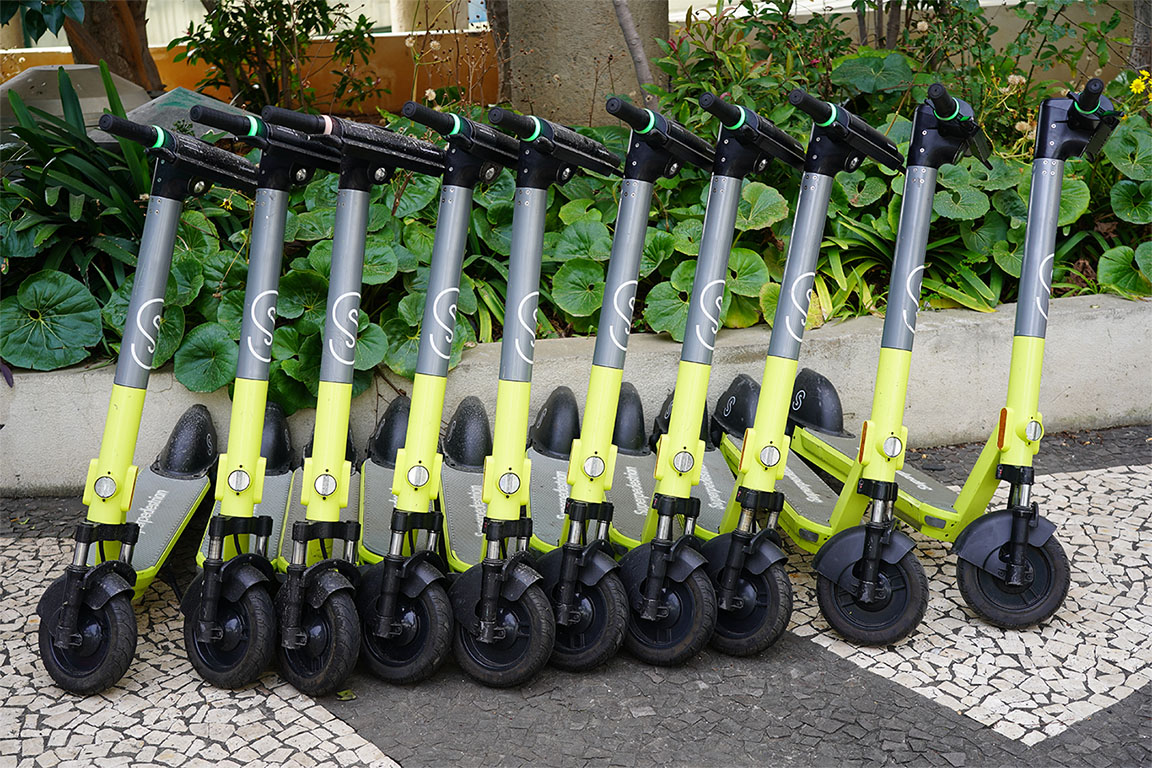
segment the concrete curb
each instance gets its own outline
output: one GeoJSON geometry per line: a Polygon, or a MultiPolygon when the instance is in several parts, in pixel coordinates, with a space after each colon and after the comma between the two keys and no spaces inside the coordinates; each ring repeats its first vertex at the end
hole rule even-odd
{"type": "MultiPolygon", "coordinates": [[[[1061,298],[1052,302],[1040,405],[1048,432],[1151,423],[1152,411],[1152,302],[1124,300],[1110,295],[1061,298]]],[[[913,446],[932,446],[987,439],[1005,396],[1015,305],[1006,305],[990,315],[957,309],[920,314],[905,420],[913,446]]],[[[14,389],[0,385],[0,492],[8,496],[79,493],[90,459],[97,455],[114,369],[107,365],[43,373],[17,372],[14,389]]],[[[800,363],[830,377],[840,391],[847,429],[854,431],[869,412],[882,319],[868,316],[808,331],[800,363]]],[[[135,461],[144,466],[156,457],[178,415],[195,402],[209,407],[225,446],[230,404],[225,388],[207,395],[187,392],[167,368],[152,375],[135,461]]],[[[679,347],[666,336],[636,334],[631,340],[624,377],[638,387],[650,422],[675,380],[679,347]]],[[[543,339],[536,344],[533,412],[556,386],[568,385],[582,401],[587,386],[593,339],[543,339]]],[[[763,326],[720,332],[714,359],[709,406],[735,375],[744,372],[759,380],[771,330],[763,326]]],[[[465,395],[476,394],[494,411],[499,343],[472,348],[448,378],[446,418],[465,395]]],[[[353,403],[352,429],[361,450],[397,389],[408,392],[408,381],[383,375],[353,403]]],[[[302,446],[311,434],[314,411],[301,411],[290,419],[294,441],[302,446]]]]}

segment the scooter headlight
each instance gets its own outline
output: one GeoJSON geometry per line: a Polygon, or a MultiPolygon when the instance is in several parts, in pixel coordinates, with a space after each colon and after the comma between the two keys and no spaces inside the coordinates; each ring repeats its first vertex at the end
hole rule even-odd
{"type": "Polygon", "coordinates": [[[759,459],[764,466],[768,468],[776,466],[779,462],[781,458],[781,452],[776,446],[768,445],[760,453],[759,459]]]}
{"type": "Polygon", "coordinates": [[[430,474],[428,469],[422,465],[415,465],[409,469],[406,476],[409,483],[415,488],[420,488],[427,484],[430,478],[430,474]]]}
{"type": "Polygon", "coordinates": [[[233,471],[228,475],[227,482],[229,488],[236,493],[241,493],[247,489],[250,485],[251,481],[249,474],[245,470],[238,469],[233,471]]]}
{"type": "Polygon", "coordinates": [[[322,474],[315,479],[314,487],[317,493],[321,496],[326,497],[331,495],[335,492],[337,485],[336,479],[331,474],[322,474]]]}
{"type": "Polygon", "coordinates": [[[100,476],[94,483],[93,489],[98,497],[102,499],[106,499],[111,497],[116,493],[117,485],[114,479],[108,476],[100,476]]]}
{"type": "Polygon", "coordinates": [[[1035,420],[1031,420],[1025,427],[1025,436],[1028,441],[1034,442],[1040,440],[1043,434],[1043,428],[1041,423],[1035,420]]]}
{"type": "Polygon", "coordinates": [[[900,455],[903,449],[902,441],[898,437],[890,436],[883,443],[882,448],[884,455],[891,459],[893,459],[900,455]]]}
{"type": "Polygon", "coordinates": [[[590,456],[585,461],[583,465],[583,470],[588,477],[592,479],[596,479],[604,473],[606,466],[604,460],[598,456],[590,456]]]}
{"type": "Polygon", "coordinates": [[[694,467],[694,459],[691,453],[687,451],[680,451],[672,458],[672,465],[676,471],[683,474],[688,472],[694,467]]]}
{"type": "Polygon", "coordinates": [[[520,488],[520,479],[514,472],[507,472],[498,479],[498,489],[503,493],[508,496],[514,495],[520,488]]]}

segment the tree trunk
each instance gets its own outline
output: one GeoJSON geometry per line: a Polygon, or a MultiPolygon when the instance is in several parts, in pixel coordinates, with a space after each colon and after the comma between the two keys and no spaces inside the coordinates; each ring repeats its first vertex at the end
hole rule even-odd
{"type": "Polygon", "coordinates": [[[857,17],[859,32],[859,44],[864,46],[867,42],[868,36],[868,24],[866,7],[862,5],[857,7],[857,17]]]}
{"type": "Polygon", "coordinates": [[[621,30],[628,50],[633,62],[640,91],[643,95],[643,103],[649,107],[656,107],[657,98],[646,90],[646,86],[654,85],[654,80],[646,52],[626,0],[612,0],[621,30]]]}
{"type": "Polygon", "coordinates": [[[165,88],[149,51],[146,30],[146,16],[147,0],[102,2],[98,0],[85,0],[83,25],[66,18],[64,25],[75,64],[96,64],[102,59],[107,62],[110,71],[136,83],[152,93],[160,92],[165,88]]]}
{"type": "Polygon", "coordinates": [[[901,24],[901,0],[891,0],[888,5],[888,16],[885,43],[886,48],[891,50],[896,48],[900,36],[901,24]]]}
{"type": "Polygon", "coordinates": [[[1149,69],[1152,65],[1152,0],[1134,0],[1134,27],[1131,48],[1128,59],[1128,66],[1133,70],[1149,69]]]}
{"type": "Polygon", "coordinates": [[[883,0],[875,0],[875,9],[874,13],[875,33],[876,40],[875,47],[879,48],[883,46],[884,34],[884,21],[883,0]]]}
{"type": "Polygon", "coordinates": [[[488,18],[498,64],[499,88],[497,102],[504,103],[511,101],[511,53],[509,43],[509,19],[508,0],[487,0],[487,6],[488,18]]]}

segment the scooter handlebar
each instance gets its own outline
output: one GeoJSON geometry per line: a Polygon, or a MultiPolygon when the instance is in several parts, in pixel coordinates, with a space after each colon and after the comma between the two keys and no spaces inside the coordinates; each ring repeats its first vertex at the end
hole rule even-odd
{"type": "Polygon", "coordinates": [[[946,88],[940,83],[935,83],[928,88],[927,97],[932,105],[938,119],[947,121],[952,119],[959,114],[960,107],[956,99],[949,95],[946,88]]]}
{"type": "Polygon", "coordinates": [[[607,100],[605,108],[607,112],[629,125],[635,131],[647,131],[652,127],[655,121],[653,115],[648,110],[636,106],[617,97],[612,97],[607,100]]]}
{"type": "Polygon", "coordinates": [[[1104,84],[1102,80],[1098,78],[1092,78],[1085,86],[1083,91],[1078,95],[1074,96],[1076,107],[1081,113],[1089,114],[1095,112],[1099,106],[1101,97],[1104,90],[1104,84]]]}
{"type": "Polygon", "coordinates": [[[540,151],[556,156],[563,161],[603,175],[618,175],[621,165],[621,159],[598,142],[562,125],[533,116],[518,115],[495,106],[488,115],[492,123],[510,131],[522,141],[533,143],[540,151]]]}
{"type": "Polygon", "coordinates": [[[156,127],[131,121],[105,112],[100,118],[98,124],[100,129],[112,135],[132,141],[150,148],[156,144],[159,135],[156,127]]]}
{"type": "Polygon", "coordinates": [[[320,116],[308,114],[273,106],[266,106],[261,113],[261,117],[267,122],[311,134],[323,134],[331,131],[331,123],[320,116]]]}
{"type": "Polygon", "coordinates": [[[701,107],[719,119],[725,127],[734,126],[740,122],[743,115],[741,108],[726,102],[711,92],[705,92],[699,96],[698,102],[701,107]]]}
{"type": "Polygon", "coordinates": [[[415,122],[426,126],[443,135],[449,135],[457,125],[451,114],[432,109],[413,101],[408,101],[403,106],[401,112],[403,116],[415,122]]]}
{"type": "Polygon", "coordinates": [[[895,144],[886,136],[852,113],[816,98],[799,89],[794,89],[789,95],[789,102],[812,118],[816,125],[822,128],[826,128],[836,125],[842,133],[843,139],[852,147],[875,161],[898,171],[904,171],[904,160],[895,144]]]}
{"type": "Polygon", "coordinates": [[[517,114],[499,107],[493,107],[489,113],[489,122],[511,133],[521,140],[530,140],[538,134],[538,124],[532,117],[517,114]]]}
{"type": "Polygon", "coordinates": [[[789,94],[788,99],[789,103],[811,117],[813,121],[819,124],[828,123],[833,116],[833,105],[816,98],[800,89],[794,89],[789,94]]]}
{"type": "Polygon", "coordinates": [[[239,113],[225,111],[197,104],[190,109],[190,117],[195,122],[230,133],[238,137],[248,137],[258,135],[260,125],[256,119],[239,113]]]}

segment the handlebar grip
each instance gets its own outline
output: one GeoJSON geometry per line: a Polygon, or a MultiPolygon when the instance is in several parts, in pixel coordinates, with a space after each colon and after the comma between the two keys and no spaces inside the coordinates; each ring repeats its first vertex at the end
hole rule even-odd
{"type": "Polygon", "coordinates": [[[270,123],[312,134],[320,134],[329,132],[331,124],[322,117],[271,106],[266,106],[261,113],[261,118],[270,123]]]}
{"type": "Polygon", "coordinates": [[[928,88],[927,96],[932,105],[938,119],[947,121],[955,118],[959,113],[959,104],[957,100],[949,95],[945,87],[940,83],[935,83],[928,88]]]}
{"type": "Polygon", "coordinates": [[[826,124],[830,121],[834,114],[832,105],[814,97],[800,89],[794,89],[789,93],[788,100],[790,104],[804,112],[817,123],[826,124]]]}
{"type": "Polygon", "coordinates": [[[701,107],[719,119],[724,126],[735,125],[740,122],[743,115],[741,108],[726,102],[711,92],[705,92],[698,97],[698,102],[701,107]]]}
{"type": "Polygon", "coordinates": [[[629,125],[633,130],[643,131],[649,128],[653,122],[652,115],[645,109],[636,106],[617,97],[608,98],[605,108],[607,112],[629,125]]]}
{"type": "Polygon", "coordinates": [[[190,110],[190,116],[193,121],[210,127],[219,129],[240,137],[255,136],[259,128],[255,119],[239,113],[225,111],[201,105],[195,105],[190,110]]]}
{"type": "Polygon", "coordinates": [[[157,130],[154,126],[138,123],[106,113],[100,116],[98,125],[100,129],[110,134],[150,147],[156,143],[158,137],[157,130]]]}
{"type": "Polygon", "coordinates": [[[1098,78],[1092,78],[1085,86],[1084,90],[1075,98],[1077,109],[1081,112],[1086,114],[1095,112],[1099,105],[1101,96],[1104,90],[1104,84],[1102,80],[1098,78]]]}
{"type": "Polygon", "coordinates": [[[457,124],[451,114],[432,109],[413,101],[408,101],[403,106],[401,112],[403,116],[413,121],[428,127],[443,135],[451,133],[457,124]]]}
{"type": "Polygon", "coordinates": [[[520,115],[498,107],[493,107],[489,113],[489,120],[493,125],[497,125],[514,134],[521,139],[527,139],[537,133],[539,125],[529,116],[520,115]]]}

